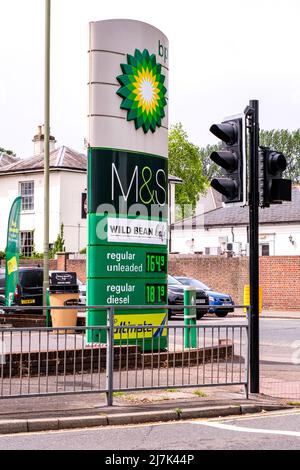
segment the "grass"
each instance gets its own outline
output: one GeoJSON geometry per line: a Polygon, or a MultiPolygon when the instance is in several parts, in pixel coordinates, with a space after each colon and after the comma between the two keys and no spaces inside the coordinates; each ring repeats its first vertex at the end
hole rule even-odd
{"type": "Polygon", "coordinates": [[[174,393],[179,392],[181,391],[178,389],[166,389],[166,392],[170,393],[174,393]]]}
{"type": "Polygon", "coordinates": [[[296,401],[291,401],[287,403],[288,405],[295,406],[300,406],[300,402],[296,401]]]}
{"type": "Polygon", "coordinates": [[[193,394],[199,397],[204,398],[208,396],[208,395],[201,390],[200,389],[195,391],[194,390],[193,394]]]}
{"type": "Polygon", "coordinates": [[[124,392],[113,392],[113,397],[121,397],[125,395],[127,394],[124,392]]]}

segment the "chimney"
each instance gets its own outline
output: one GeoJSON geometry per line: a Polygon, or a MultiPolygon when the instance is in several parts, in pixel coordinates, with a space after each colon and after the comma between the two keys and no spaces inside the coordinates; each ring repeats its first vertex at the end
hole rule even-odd
{"type": "MultiPolygon", "coordinates": [[[[34,145],[34,156],[40,155],[40,154],[44,153],[44,126],[39,125],[38,128],[37,134],[35,135],[33,139],[34,145]]],[[[50,152],[56,149],[55,148],[56,141],[54,137],[50,135],[49,140],[49,148],[50,152]]]]}

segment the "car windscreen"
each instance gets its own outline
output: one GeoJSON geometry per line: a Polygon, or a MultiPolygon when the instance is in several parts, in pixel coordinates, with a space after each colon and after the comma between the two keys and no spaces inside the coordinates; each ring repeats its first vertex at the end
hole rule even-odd
{"type": "Polygon", "coordinates": [[[41,270],[30,270],[26,271],[20,271],[19,275],[19,279],[20,283],[23,288],[32,288],[43,287],[43,271],[41,270]]]}
{"type": "Polygon", "coordinates": [[[188,285],[191,285],[203,290],[210,290],[210,288],[206,285],[200,281],[195,279],[190,279],[190,284],[188,285]]]}
{"type": "Polygon", "coordinates": [[[170,275],[168,275],[168,285],[181,285],[182,287],[182,283],[180,282],[172,276],[170,275]]]}

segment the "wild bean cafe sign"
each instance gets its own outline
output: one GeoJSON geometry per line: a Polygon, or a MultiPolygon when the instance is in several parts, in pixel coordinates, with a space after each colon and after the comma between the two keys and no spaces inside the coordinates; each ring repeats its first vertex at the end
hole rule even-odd
{"type": "MultiPolygon", "coordinates": [[[[145,349],[158,349],[167,347],[167,310],[161,307],[167,303],[168,164],[168,117],[167,108],[168,58],[168,40],[160,31],[148,24],[130,20],[110,20],[90,23],[89,129],[88,178],[88,218],[87,299],[88,305],[115,306],[115,340],[122,343],[139,344],[145,349]],[[142,306],[136,310],[131,306],[142,306]]],[[[88,311],[87,324],[91,326],[106,325],[108,312],[103,309],[88,311]]],[[[88,342],[106,342],[106,334],[95,331],[88,336],[88,342]]]]}

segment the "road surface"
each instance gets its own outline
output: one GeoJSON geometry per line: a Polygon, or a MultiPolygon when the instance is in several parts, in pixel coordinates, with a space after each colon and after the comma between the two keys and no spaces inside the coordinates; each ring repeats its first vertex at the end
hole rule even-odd
{"type": "Polygon", "coordinates": [[[27,449],[38,450],[84,450],[123,450],[132,451],[132,456],[136,450],[211,450],[219,449],[234,450],[300,450],[300,411],[289,410],[279,412],[234,418],[186,421],[161,424],[156,424],[100,428],[85,430],[62,431],[8,436],[0,436],[0,449],[19,450],[27,449]]]}

